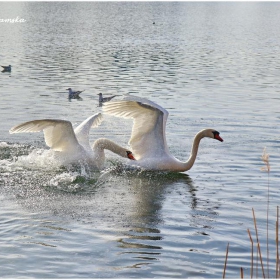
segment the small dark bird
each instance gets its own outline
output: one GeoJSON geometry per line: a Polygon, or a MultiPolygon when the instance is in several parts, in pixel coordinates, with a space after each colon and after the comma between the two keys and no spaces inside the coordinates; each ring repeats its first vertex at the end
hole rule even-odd
{"type": "Polygon", "coordinates": [[[11,65],[7,66],[0,66],[3,68],[2,72],[11,72],[11,65]]]}
{"type": "Polygon", "coordinates": [[[104,97],[103,98],[102,93],[97,94],[99,95],[99,103],[101,103],[109,101],[115,97],[118,95],[116,95],[108,97],[104,97]]]}
{"type": "Polygon", "coordinates": [[[83,99],[79,96],[80,94],[81,93],[85,90],[81,91],[73,91],[72,88],[67,88],[69,89],[65,89],[69,91],[68,98],[69,100],[74,99],[83,99]]]}

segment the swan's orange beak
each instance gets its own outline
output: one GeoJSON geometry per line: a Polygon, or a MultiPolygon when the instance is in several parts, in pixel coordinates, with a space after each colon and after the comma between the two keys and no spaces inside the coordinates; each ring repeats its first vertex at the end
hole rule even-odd
{"type": "Polygon", "coordinates": [[[216,139],[222,142],[223,142],[223,139],[218,135],[220,134],[215,134],[214,137],[216,139]]]}
{"type": "Polygon", "coordinates": [[[127,157],[131,160],[136,160],[133,155],[132,152],[128,151],[125,153],[127,153],[127,157]]]}

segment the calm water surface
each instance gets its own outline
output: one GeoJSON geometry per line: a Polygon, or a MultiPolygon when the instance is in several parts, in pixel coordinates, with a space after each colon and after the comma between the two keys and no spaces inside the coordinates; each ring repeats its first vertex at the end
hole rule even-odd
{"type": "MultiPolygon", "coordinates": [[[[251,246],[247,232],[249,227],[255,240],[251,208],[255,209],[263,258],[266,265],[266,245],[267,173],[259,171],[263,164],[260,158],[265,146],[270,156],[271,171],[269,177],[270,197],[269,234],[270,276],[275,278],[275,230],[276,208],[279,203],[279,140],[280,12],[280,3],[254,3],[122,2],[57,2],[53,3],[35,2],[0,2],[0,19],[21,17],[26,23],[0,23],[0,65],[12,65],[12,73],[0,73],[1,100],[0,105],[1,124],[0,129],[0,255],[1,277],[8,278],[196,278],[221,278],[223,271],[226,247],[230,243],[226,278],[237,278],[242,266],[245,276],[250,277],[251,246]],[[42,133],[10,135],[8,131],[13,126],[25,121],[44,118],[57,118],[70,120],[76,125],[94,113],[101,111],[97,99],[99,91],[105,95],[128,94],[149,98],[168,110],[167,139],[170,150],[180,161],[188,158],[194,135],[201,129],[209,127],[219,130],[224,140],[223,144],[206,138],[202,141],[196,163],[190,171],[179,174],[171,174],[121,170],[115,166],[120,159],[108,152],[107,169],[102,172],[94,172],[83,166],[62,168],[52,165],[44,156],[45,145],[42,133]],[[84,90],[81,101],[67,99],[67,87],[84,90]]],[[[91,131],[92,142],[99,137],[107,137],[125,146],[130,136],[132,121],[106,116],[101,126],[91,131]]]]}

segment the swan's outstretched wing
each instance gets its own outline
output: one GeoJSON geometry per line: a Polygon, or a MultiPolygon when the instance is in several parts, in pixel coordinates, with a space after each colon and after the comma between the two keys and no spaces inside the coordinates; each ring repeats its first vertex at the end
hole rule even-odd
{"type": "Polygon", "coordinates": [[[76,127],[74,131],[79,142],[82,146],[88,149],[90,149],[89,138],[89,130],[92,128],[99,126],[103,120],[103,118],[101,113],[96,113],[96,114],[91,116],[85,120],[78,126],[76,127]]]}
{"type": "Polygon", "coordinates": [[[103,111],[107,114],[125,118],[130,118],[134,119],[131,137],[129,143],[132,149],[133,153],[137,160],[144,158],[159,157],[168,152],[166,141],[165,130],[168,113],[165,109],[155,103],[144,98],[140,98],[135,96],[129,96],[119,101],[112,101],[108,102],[103,105],[103,111]]]}
{"type": "Polygon", "coordinates": [[[49,119],[45,119],[41,120],[35,120],[23,123],[16,126],[10,129],[10,133],[38,132],[43,131],[46,144],[51,148],[56,151],[67,151],[75,149],[79,144],[75,135],[71,122],[63,120],[49,119]]]}

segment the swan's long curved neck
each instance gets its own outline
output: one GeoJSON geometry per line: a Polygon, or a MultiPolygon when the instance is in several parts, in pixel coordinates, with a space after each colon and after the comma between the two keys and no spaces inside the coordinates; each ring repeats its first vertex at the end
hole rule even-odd
{"type": "Polygon", "coordinates": [[[191,153],[188,160],[187,161],[182,163],[182,168],[185,169],[181,171],[186,171],[192,168],[193,165],[196,159],[198,151],[199,144],[201,139],[205,137],[204,132],[204,130],[203,130],[199,132],[198,132],[194,138],[192,147],[191,152],[191,153]]]}
{"type": "Polygon", "coordinates": [[[104,153],[104,149],[106,149],[111,151],[114,153],[119,155],[120,156],[127,158],[127,149],[124,148],[120,146],[114,142],[108,139],[104,138],[100,138],[95,141],[93,145],[93,150],[96,152],[100,153],[104,153]]]}

